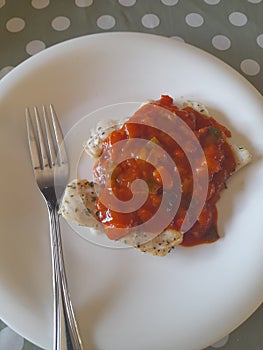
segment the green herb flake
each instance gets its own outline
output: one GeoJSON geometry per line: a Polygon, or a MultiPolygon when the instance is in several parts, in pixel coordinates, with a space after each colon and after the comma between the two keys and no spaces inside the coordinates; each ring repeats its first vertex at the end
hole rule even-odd
{"type": "Polygon", "coordinates": [[[213,126],[209,126],[207,132],[207,133],[208,138],[209,136],[210,142],[214,143],[218,141],[220,139],[221,135],[221,130],[220,130],[217,128],[213,126]]]}

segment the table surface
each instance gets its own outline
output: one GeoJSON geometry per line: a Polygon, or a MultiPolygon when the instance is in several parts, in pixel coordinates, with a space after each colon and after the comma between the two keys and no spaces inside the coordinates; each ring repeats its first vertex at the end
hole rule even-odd
{"type": "MultiPolygon", "coordinates": [[[[22,1],[10,0],[0,0],[0,79],[21,62],[40,51],[57,43],[79,36],[102,32],[117,31],[133,31],[157,34],[169,37],[173,40],[180,40],[198,47],[216,56],[237,70],[262,93],[263,89],[262,73],[263,69],[263,0],[118,0],[26,0],[22,1]]],[[[226,350],[261,350],[263,346],[263,306],[261,306],[250,318],[237,329],[219,342],[210,346],[205,350],[218,348],[226,350]]],[[[0,350],[31,350],[39,348],[21,337],[8,327],[0,319],[0,350]]]]}

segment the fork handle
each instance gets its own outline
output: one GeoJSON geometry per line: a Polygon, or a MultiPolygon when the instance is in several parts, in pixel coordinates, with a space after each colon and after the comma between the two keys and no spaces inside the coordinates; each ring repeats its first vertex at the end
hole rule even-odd
{"type": "Polygon", "coordinates": [[[53,319],[54,317],[53,326],[54,324],[53,333],[53,350],[83,350],[82,344],[72,306],[68,290],[66,275],[63,256],[62,247],[59,217],[57,210],[57,205],[49,203],[48,207],[49,211],[50,227],[51,252],[52,256],[53,302],[53,319]]]}

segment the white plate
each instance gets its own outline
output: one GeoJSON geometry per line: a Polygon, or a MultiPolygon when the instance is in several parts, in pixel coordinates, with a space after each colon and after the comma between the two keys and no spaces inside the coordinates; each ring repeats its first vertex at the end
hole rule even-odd
{"type": "Polygon", "coordinates": [[[84,116],[100,107],[122,102],[156,99],[163,93],[179,98],[194,99],[205,103],[217,118],[232,129],[234,142],[247,147],[254,155],[253,163],[232,178],[220,201],[219,210],[219,227],[223,237],[217,243],[190,248],[178,248],[166,258],[158,258],[141,254],[131,249],[110,249],[97,246],[81,238],[65,223],[63,227],[63,241],[70,288],[85,347],[92,350],[128,350],[132,349],[153,350],[193,350],[200,349],[218,340],[243,322],[262,303],[263,277],[262,271],[263,255],[263,223],[262,219],[263,195],[263,143],[262,139],[263,121],[263,104],[261,95],[242,77],[220,61],[193,47],[165,38],[141,34],[125,33],[110,33],[79,38],[58,45],[46,50],[23,63],[0,82],[0,144],[1,166],[0,181],[1,197],[0,218],[1,222],[0,245],[0,317],[17,331],[42,347],[51,348],[51,332],[52,328],[50,260],[47,213],[44,203],[35,186],[27,147],[24,112],[25,107],[53,102],[59,115],[65,133],[84,116]]]}

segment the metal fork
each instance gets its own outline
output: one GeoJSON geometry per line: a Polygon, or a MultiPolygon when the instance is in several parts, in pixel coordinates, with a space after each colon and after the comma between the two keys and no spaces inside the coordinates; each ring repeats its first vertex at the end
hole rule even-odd
{"type": "Polygon", "coordinates": [[[28,108],[26,110],[26,120],[29,145],[34,174],[38,187],[45,200],[48,209],[50,225],[50,235],[52,259],[53,304],[53,315],[54,319],[53,326],[53,350],[83,350],[82,344],[72,306],[68,289],[62,249],[60,227],[58,211],[59,201],[67,184],[69,171],[67,155],[63,140],[62,132],[54,108],[50,104],[48,113],[44,105],[40,114],[36,106],[32,117],[28,108]]]}

